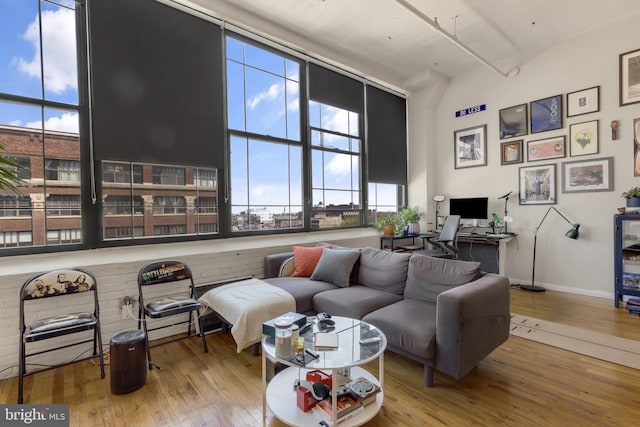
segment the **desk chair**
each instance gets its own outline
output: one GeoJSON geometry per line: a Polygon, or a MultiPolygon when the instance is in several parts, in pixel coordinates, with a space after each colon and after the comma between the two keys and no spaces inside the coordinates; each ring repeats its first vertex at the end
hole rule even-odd
{"type": "Polygon", "coordinates": [[[459,253],[456,242],[458,230],[459,229],[461,217],[458,215],[449,215],[444,224],[441,232],[437,238],[429,239],[428,243],[436,247],[434,250],[419,250],[413,252],[416,254],[441,258],[459,259],[459,253]]]}
{"type": "Polygon", "coordinates": [[[139,306],[138,329],[144,328],[149,370],[153,368],[151,353],[151,346],[149,342],[149,332],[182,324],[188,324],[185,338],[192,336],[192,327],[195,323],[193,317],[195,313],[199,331],[202,338],[204,353],[208,352],[206,339],[200,315],[201,304],[197,300],[195,296],[195,287],[190,268],[182,262],[173,260],[169,260],[150,263],[142,267],[138,274],[139,306]],[[188,313],[188,320],[182,320],[169,324],[165,322],[149,330],[147,319],[159,319],[188,313]],[[152,297],[151,301],[145,303],[145,294],[152,297]]]}
{"type": "Polygon", "coordinates": [[[78,268],[52,270],[36,274],[27,280],[21,287],[19,313],[20,321],[19,375],[18,403],[23,403],[23,387],[24,377],[45,370],[98,356],[100,360],[101,378],[105,378],[104,361],[99,316],[99,308],[96,279],[91,273],[78,268]],[[27,374],[26,361],[29,357],[90,342],[93,342],[93,355],[74,359],[70,362],[61,363],[34,370],[27,374]],[[74,334],[93,330],[92,338],[73,341],[61,339],[65,335],[74,334]],[[53,346],[39,345],[28,353],[26,344],[55,338],[53,346]],[[77,308],[91,306],[93,311],[81,312],[73,312],[77,308]],[[56,301],[51,300],[55,297],[56,301]]]}

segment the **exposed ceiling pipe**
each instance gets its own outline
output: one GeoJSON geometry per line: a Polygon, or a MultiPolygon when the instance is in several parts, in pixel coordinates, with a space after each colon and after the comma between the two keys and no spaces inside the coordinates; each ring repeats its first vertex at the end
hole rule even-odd
{"type": "Polygon", "coordinates": [[[496,67],[474,51],[463,43],[458,40],[456,36],[451,34],[445,30],[441,28],[437,21],[430,18],[405,0],[394,0],[400,5],[415,15],[437,32],[471,56],[498,74],[504,77],[514,77],[518,75],[520,70],[517,66],[505,73],[496,67]]]}

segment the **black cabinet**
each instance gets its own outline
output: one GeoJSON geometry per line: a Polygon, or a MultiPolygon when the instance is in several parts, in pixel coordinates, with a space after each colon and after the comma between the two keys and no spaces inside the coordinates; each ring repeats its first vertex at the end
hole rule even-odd
{"type": "Polygon", "coordinates": [[[615,306],[618,307],[621,299],[626,295],[640,297],[640,214],[616,214],[614,217],[614,265],[615,287],[615,306]]]}

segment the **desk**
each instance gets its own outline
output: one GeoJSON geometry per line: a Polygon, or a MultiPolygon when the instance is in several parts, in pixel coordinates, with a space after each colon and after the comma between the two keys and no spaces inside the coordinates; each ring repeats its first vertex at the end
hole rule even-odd
{"type": "MultiPolygon", "coordinates": [[[[482,266],[482,270],[489,273],[496,273],[505,275],[506,256],[500,257],[500,251],[505,255],[507,248],[507,243],[511,241],[517,235],[511,235],[504,237],[495,237],[479,233],[477,234],[458,235],[457,240],[457,246],[459,250],[460,259],[466,261],[473,261],[480,262],[482,266]]],[[[439,233],[424,233],[419,235],[423,240],[423,245],[426,246],[431,238],[436,237],[439,233]]]]}
{"type": "Polygon", "coordinates": [[[414,234],[404,236],[394,236],[380,235],[380,249],[382,250],[386,249],[385,246],[385,241],[390,242],[388,249],[393,252],[396,249],[410,250],[421,249],[424,247],[422,246],[415,246],[415,237],[422,237],[422,235],[414,234]],[[412,243],[411,246],[401,245],[403,246],[395,246],[395,242],[398,240],[402,240],[404,239],[412,239],[412,243]]]}
{"type": "Polygon", "coordinates": [[[460,259],[467,261],[476,261],[481,263],[483,271],[490,273],[496,273],[505,275],[506,254],[507,244],[516,236],[500,237],[490,237],[479,235],[473,235],[471,236],[461,236],[457,238],[457,245],[460,252],[460,259]],[[499,256],[501,252],[504,256],[499,256]]]}

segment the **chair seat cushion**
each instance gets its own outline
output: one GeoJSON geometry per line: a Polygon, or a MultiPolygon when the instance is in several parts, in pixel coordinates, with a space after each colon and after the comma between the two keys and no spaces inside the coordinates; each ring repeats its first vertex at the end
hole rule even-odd
{"type": "Polygon", "coordinates": [[[55,336],[57,332],[63,332],[68,333],[76,327],[80,330],[91,327],[96,324],[96,318],[90,313],[83,312],[57,316],[40,320],[26,327],[25,338],[29,341],[35,340],[37,338],[44,339],[51,336],[55,336]]]}
{"type": "Polygon", "coordinates": [[[177,299],[169,298],[164,298],[160,300],[152,302],[146,305],[146,311],[148,316],[155,318],[163,317],[196,310],[201,309],[201,303],[192,298],[177,299]]]}

